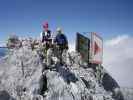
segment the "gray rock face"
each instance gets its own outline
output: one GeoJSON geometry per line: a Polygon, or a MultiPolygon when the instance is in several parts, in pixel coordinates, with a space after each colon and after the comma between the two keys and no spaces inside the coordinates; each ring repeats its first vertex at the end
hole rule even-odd
{"type": "MultiPolygon", "coordinates": [[[[46,66],[46,64],[42,64],[42,61],[39,56],[38,51],[39,48],[34,50],[30,49],[26,44],[26,46],[22,46],[21,48],[10,51],[8,55],[2,58],[0,61],[0,98],[6,98],[4,99],[0,99],[1,100],[123,100],[122,95],[118,98],[119,93],[114,91],[117,87],[119,89],[119,85],[114,85],[107,90],[106,85],[111,83],[104,82],[103,79],[106,77],[103,75],[107,74],[108,75],[106,71],[102,66],[96,66],[98,65],[93,66],[84,64],[81,59],[79,54],[74,52],[70,53],[66,52],[63,55],[63,60],[64,64],[62,65],[61,65],[57,62],[52,65],[51,69],[44,69],[46,66]]],[[[113,84],[117,83],[113,80],[109,81],[113,84]]],[[[107,76],[105,80],[108,80],[107,76]]]]}
{"type": "Polygon", "coordinates": [[[26,48],[20,48],[22,49],[15,50],[5,57],[6,58],[1,59],[0,74],[1,79],[0,84],[1,90],[5,90],[8,91],[9,94],[18,100],[18,99],[23,98],[26,100],[25,97],[28,96],[32,96],[32,95],[37,93],[40,90],[39,81],[42,75],[42,71],[41,73],[43,67],[42,66],[39,57],[35,51],[30,50],[26,48]]]}
{"type": "Polygon", "coordinates": [[[133,100],[133,88],[121,88],[122,94],[123,92],[124,98],[126,100],[133,100]]]}

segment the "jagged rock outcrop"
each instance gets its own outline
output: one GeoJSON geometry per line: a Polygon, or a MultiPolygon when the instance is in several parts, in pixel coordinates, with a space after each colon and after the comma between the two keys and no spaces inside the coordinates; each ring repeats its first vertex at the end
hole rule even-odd
{"type": "MultiPolygon", "coordinates": [[[[22,99],[24,95],[24,99],[27,95],[27,97],[33,96],[31,95],[38,93],[39,89],[40,91],[40,85],[39,87],[40,82],[39,82],[42,75],[42,68],[43,68],[40,61],[39,57],[36,52],[26,48],[22,48],[20,49],[15,50],[11,52],[10,53],[10,54],[5,57],[0,61],[1,63],[0,70],[1,68],[0,75],[1,78],[0,82],[0,86],[2,91],[4,90],[6,91],[17,100],[22,99]]],[[[29,98],[25,99],[23,100],[29,100],[27,99],[29,98]]]]}
{"type": "Polygon", "coordinates": [[[7,44],[6,44],[8,48],[17,48],[21,47],[21,43],[18,36],[14,34],[15,35],[10,35],[8,39],[7,44]]]}
{"type": "Polygon", "coordinates": [[[63,55],[63,65],[60,64],[58,60],[56,60],[54,56],[53,59],[53,65],[51,65],[51,69],[45,69],[46,65],[42,62],[39,51],[40,50],[39,48],[35,49],[30,48],[31,45],[23,45],[27,43],[28,42],[23,41],[22,46],[22,47],[18,49],[14,49],[9,52],[9,54],[2,58],[0,61],[0,100],[123,100],[122,94],[117,83],[115,81],[107,72],[102,66],[94,65],[87,65],[83,63],[79,54],[75,52],[70,52],[72,53],[65,52],[63,55]],[[2,98],[7,98],[5,99],[1,99],[2,98]],[[112,84],[111,86],[109,85],[112,84]]]}

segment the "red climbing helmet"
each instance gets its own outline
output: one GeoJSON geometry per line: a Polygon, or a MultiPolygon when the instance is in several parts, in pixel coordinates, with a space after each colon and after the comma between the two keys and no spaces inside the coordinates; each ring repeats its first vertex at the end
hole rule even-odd
{"type": "Polygon", "coordinates": [[[44,28],[48,28],[48,26],[49,26],[47,21],[45,21],[45,23],[44,21],[42,25],[43,27],[44,28]]]}

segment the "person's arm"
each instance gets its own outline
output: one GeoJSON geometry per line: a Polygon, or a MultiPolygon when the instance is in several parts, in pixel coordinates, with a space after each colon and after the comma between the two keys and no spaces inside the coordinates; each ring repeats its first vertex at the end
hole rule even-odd
{"type": "Polygon", "coordinates": [[[40,40],[42,40],[42,31],[40,34],[40,40]]]}
{"type": "Polygon", "coordinates": [[[68,41],[66,36],[64,34],[64,40],[65,38],[66,46],[65,44],[66,49],[69,49],[68,45],[68,41]]]}
{"type": "Polygon", "coordinates": [[[67,45],[68,43],[68,41],[66,36],[64,34],[64,38],[67,45]]]}
{"type": "Polygon", "coordinates": [[[41,31],[40,36],[40,41],[43,42],[44,42],[43,33],[41,31]]]}
{"type": "Polygon", "coordinates": [[[46,37],[51,38],[51,31],[49,29],[48,33],[48,36],[46,37]]]}

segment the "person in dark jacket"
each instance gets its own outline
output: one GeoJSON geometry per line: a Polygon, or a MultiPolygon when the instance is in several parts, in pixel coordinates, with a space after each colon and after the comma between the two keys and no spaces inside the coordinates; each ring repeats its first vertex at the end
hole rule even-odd
{"type": "Polygon", "coordinates": [[[56,46],[57,51],[56,49],[57,53],[58,51],[57,56],[60,60],[62,63],[62,54],[64,50],[68,50],[68,41],[66,35],[65,37],[65,33],[64,35],[61,28],[57,28],[57,33],[55,38],[54,39],[54,43],[56,46]]]}
{"type": "Polygon", "coordinates": [[[64,35],[61,28],[57,28],[57,34],[54,40],[54,42],[58,47],[59,45],[59,47],[61,50],[68,49],[68,41],[66,35],[65,37],[65,33],[64,35]]]}

